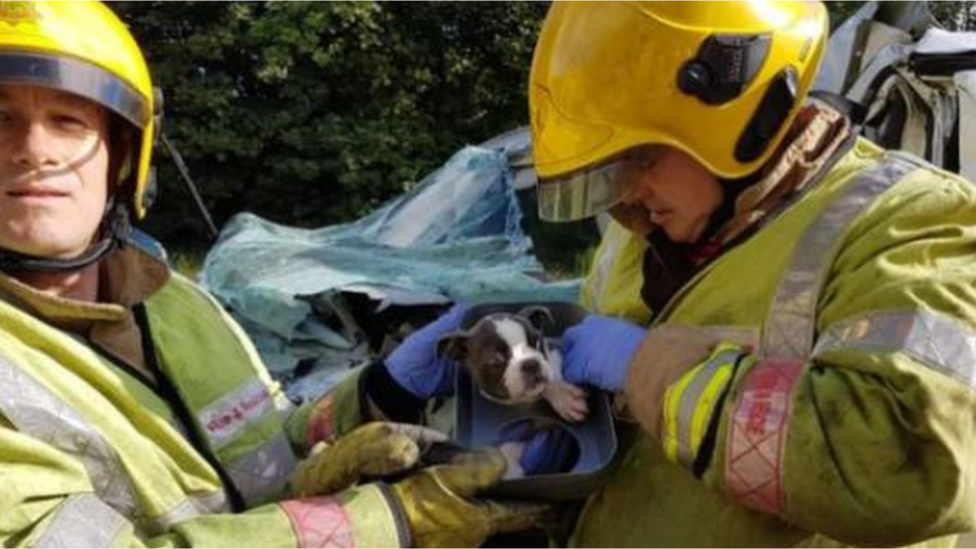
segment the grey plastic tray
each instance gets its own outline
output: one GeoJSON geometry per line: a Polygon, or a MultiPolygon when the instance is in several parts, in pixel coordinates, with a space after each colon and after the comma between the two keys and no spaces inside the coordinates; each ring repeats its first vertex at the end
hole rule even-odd
{"type": "MultiPolygon", "coordinates": [[[[598,487],[600,478],[613,460],[617,445],[608,395],[601,391],[591,390],[588,397],[589,413],[587,419],[579,423],[564,422],[544,400],[530,405],[506,406],[489,401],[483,397],[463,368],[458,368],[455,417],[455,440],[466,447],[497,446],[503,430],[514,423],[528,419],[538,418],[561,425],[575,438],[580,450],[579,457],[573,469],[567,473],[528,476],[520,479],[505,480],[490,491],[490,495],[516,498],[558,500],[582,499],[598,487]]],[[[471,308],[462,321],[462,329],[469,328],[486,315],[501,312],[515,313],[530,305],[542,306],[550,310],[556,326],[547,327],[545,336],[558,339],[567,328],[581,321],[587,314],[586,310],[575,304],[563,302],[482,303],[471,308]]]]}

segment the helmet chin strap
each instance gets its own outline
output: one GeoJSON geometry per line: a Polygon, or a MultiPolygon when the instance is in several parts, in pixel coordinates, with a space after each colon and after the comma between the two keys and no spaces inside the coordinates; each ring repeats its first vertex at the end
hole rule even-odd
{"type": "Polygon", "coordinates": [[[0,272],[18,272],[55,273],[76,271],[95,263],[116,247],[118,243],[129,238],[132,231],[129,210],[125,203],[112,201],[102,223],[102,229],[98,232],[103,235],[101,239],[91,244],[87,250],[77,257],[65,259],[39,257],[21,253],[0,247],[0,272]]]}

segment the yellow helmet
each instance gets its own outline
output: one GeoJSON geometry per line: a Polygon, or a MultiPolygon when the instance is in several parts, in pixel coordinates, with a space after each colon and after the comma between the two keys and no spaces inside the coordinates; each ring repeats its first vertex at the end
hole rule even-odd
{"type": "Polygon", "coordinates": [[[136,218],[143,218],[147,208],[146,192],[150,177],[150,162],[160,105],[155,101],[150,75],[141,50],[124,24],[113,12],[100,2],[88,1],[71,2],[43,1],[32,2],[2,1],[0,5],[0,83],[39,85],[72,93],[94,101],[113,112],[135,128],[138,136],[125,163],[133,167],[130,177],[134,177],[132,208],[136,218]]]}
{"type": "Polygon", "coordinates": [[[588,217],[617,203],[625,191],[618,170],[627,151],[645,145],[667,145],[688,153],[720,178],[737,178],[758,170],[775,150],[805,98],[825,48],[828,20],[826,10],[820,2],[752,1],[731,2],[555,2],[547,15],[535,50],[529,90],[535,165],[539,176],[539,216],[550,221],[566,221],[588,217]]]}

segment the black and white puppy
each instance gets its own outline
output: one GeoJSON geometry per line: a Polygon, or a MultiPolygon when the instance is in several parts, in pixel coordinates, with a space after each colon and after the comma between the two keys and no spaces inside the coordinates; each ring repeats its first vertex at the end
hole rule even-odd
{"type": "Polygon", "coordinates": [[[585,391],[564,381],[562,377],[562,357],[560,351],[549,344],[542,329],[543,322],[553,322],[549,310],[533,305],[517,313],[495,313],[487,315],[467,330],[445,336],[438,342],[438,354],[452,358],[463,364],[484,396],[497,403],[508,405],[530,403],[544,398],[562,418],[568,421],[582,421],[588,413],[585,391]]]}

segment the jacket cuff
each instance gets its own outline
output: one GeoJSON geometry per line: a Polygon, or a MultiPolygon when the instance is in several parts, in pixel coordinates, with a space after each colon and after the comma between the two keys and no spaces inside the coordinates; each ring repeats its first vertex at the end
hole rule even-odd
{"type": "Polygon", "coordinates": [[[364,375],[362,391],[365,400],[362,404],[371,419],[392,421],[401,423],[420,424],[423,419],[426,401],[415,396],[400,385],[390,374],[384,363],[377,362],[368,366],[364,375]]]}
{"type": "Polygon", "coordinates": [[[363,412],[360,393],[366,366],[352,371],[331,390],[316,400],[305,403],[292,413],[286,424],[287,433],[293,446],[305,454],[319,441],[332,441],[368,420],[368,415],[363,412]]]}
{"type": "Polygon", "coordinates": [[[409,547],[411,542],[408,526],[401,510],[395,499],[381,484],[371,484],[349,489],[333,496],[291,500],[280,503],[280,507],[290,521],[298,547],[409,547]]]}
{"type": "Polygon", "coordinates": [[[722,342],[716,346],[706,359],[686,373],[666,389],[663,400],[660,438],[666,457],[685,466],[700,476],[700,469],[706,468],[713,448],[717,423],[738,363],[747,354],[740,346],[727,342],[722,342]],[[703,452],[709,455],[700,456],[703,452]]]}

